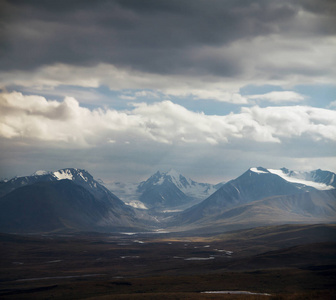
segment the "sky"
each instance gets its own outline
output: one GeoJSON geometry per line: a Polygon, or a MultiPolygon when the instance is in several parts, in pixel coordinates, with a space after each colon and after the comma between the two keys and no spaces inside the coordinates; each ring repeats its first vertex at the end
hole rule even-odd
{"type": "Polygon", "coordinates": [[[279,168],[284,167],[294,170],[307,170],[322,169],[336,172],[336,2],[332,0],[192,0],[127,0],[97,1],[0,0],[0,178],[29,175],[38,170],[52,171],[69,167],[86,169],[95,177],[109,183],[116,181],[137,182],[144,180],[158,170],[167,171],[172,168],[196,181],[215,183],[235,178],[251,167],[279,168]]]}

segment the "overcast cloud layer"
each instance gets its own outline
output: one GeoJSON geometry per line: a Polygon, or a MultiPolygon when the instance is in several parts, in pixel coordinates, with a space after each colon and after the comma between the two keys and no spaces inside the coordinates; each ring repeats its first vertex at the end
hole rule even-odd
{"type": "Polygon", "coordinates": [[[84,168],[107,181],[143,179],[153,171],[172,167],[195,179],[218,181],[236,176],[251,166],[261,165],[272,168],[285,166],[294,169],[320,168],[336,171],[335,147],[336,143],[336,51],[336,2],[331,0],[273,1],[268,0],[250,1],[197,0],[193,1],[138,1],[134,0],[106,1],[55,1],[3,0],[0,9],[0,108],[1,178],[32,173],[38,169],[57,169],[70,166],[84,168]]]}

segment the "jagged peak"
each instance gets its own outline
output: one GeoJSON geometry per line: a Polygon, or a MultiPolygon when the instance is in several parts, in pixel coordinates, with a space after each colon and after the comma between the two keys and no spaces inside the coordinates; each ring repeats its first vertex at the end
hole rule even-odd
{"type": "Polygon", "coordinates": [[[186,184],[191,186],[194,182],[190,179],[185,177],[175,170],[175,169],[172,168],[167,171],[158,171],[155,173],[145,181],[144,181],[139,185],[140,189],[144,186],[148,184],[159,185],[161,185],[167,182],[173,183],[174,184],[179,188],[183,188],[186,184]]]}
{"type": "Polygon", "coordinates": [[[87,181],[93,179],[92,175],[90,173],[83,169],[71,168],[63,168],[65,169],[61,169],[52,173],[57,179],[58,180],[66,179],[73,180],[75,175],[77,178],[77,176],[81,177],[84,181],[87,181]]]}
{"type": "MultiPolygon", "coordinates": [[[[85,181],[85,178],[92,178],[92,176],[89,172],[84,169],[72,168],[64,168],[56,171],[52,171],[38,170],[36,171],[32,174],[29,176],[41,176],[50,175],[54,177],[59,180],[64,179],[68,179],[72,180],[74,175],[75,176],[79,176],[83,178],[85,181]]],[[[12,179],[19,178],[21,178],[17,176],[12,179]]],[[[26,177],[28,176],[23,176],[26,177]]]]}

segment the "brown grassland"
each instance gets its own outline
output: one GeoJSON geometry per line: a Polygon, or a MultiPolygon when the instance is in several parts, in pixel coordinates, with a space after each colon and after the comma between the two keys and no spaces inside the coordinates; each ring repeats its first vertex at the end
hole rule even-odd
{"type": "Polygon", "coordinates": [[[0,234],[0,263],[0,299],[7,299],[336,299],[336,225],[293,225],[264,228],[259,228],[214,236],[192,237],[184,237],[171,234],[139,234],[135,235],[115,234],[76,234],[65,236],[52,234],[27,236],[0,234]],[[252,294],[206,294],[205,291],[247,291],[255,293],[266,293],[270,295],[252,294]]]}

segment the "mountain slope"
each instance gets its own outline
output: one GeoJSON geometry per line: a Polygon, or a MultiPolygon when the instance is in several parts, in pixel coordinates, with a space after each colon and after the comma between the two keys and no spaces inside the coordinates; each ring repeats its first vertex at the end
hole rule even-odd
{"type": "MultiPolygon", "coordinates": [[[[283,224],[320,224],[335,223],[336,217],[336,189],[332,190],[322,191],[317,190],[313,191],[290,195],[275,196],[255,201],[230,208],[216,214],[208,215],[193,221],[181,222],[181,218],[179,225],[184,227],[185,230],[196,228],[198,232],[224,232],[233,230],[283,224]]],[[[176,224],[176,219],[171,225],[176,224]]]]}
{"type": "Polygon", "coordinates": [[[209,215],[217,214],[228,209],[236,206],[268,197],[279,195],[297,194],[303,191],[299,188],[276,175],[268,172],[262,168],[258,168],[256,172],[253,168],[247,171],[236,179],[232,180],[225,184],[209,197],[199,204],[192,207],[186,210],[181,214],[180,218],[183,223],[196,221],[209,215]]]}
{"type": "Polygon", "coordinates": [[[60,180],[62,181],[43,182],[39,182],[19,188],[8,194],[0,199],[0,230],[3,232],[38,232],[60,230],[64,229],[81,230],[97,230],[102,229],[101,224],[103,220],[109,219],[109,227],[126,225],[127,220],[129,225],[133,221],[126,214],[122,219],[119,212],[105,201],[97,200],[92,194],[82,187],[69,180],[60,180]]]}
{"type": "Polygon", "coordinates": [[[259,226],[269,224],[300,223],[326,223],[335,222],[336,218],[336,190],[330,190],[328,191],[316,191],[306,192],[298,194],[278,196],[267,198],[233,208],[215,216],[216,221],[223,222],[223,221],[227,224],[245,224],[249,226],[259,226]]]}
{"type": "MultiPolygon", "coordinates": [[[[203,223],[208,220],[215,218],[223,212],[222,218],[231,216],[227,211],[232,208],[243,209],[242,205],[263,199],[281,196],[291,196],[292,200],[305,198],[307,200],[308,194],[301,196],[307,192],[312,192],[320,190],[333,190],[333,187],[323,182],[331,183],[334,177],[332,172],[318,170],[310,172],[302,173],[286,170],[288,169],[274,170],[260,167],[256,168],[251,168],[239,177],[225,184],[212,195],[202,202],[186,210],[172,219],[179,224],[203,223]]],[[[269,211],[268,219],[273,219],[274,207],[264,205],[262,209],[264,216],[269,211]]],[[[299,205],[308,205],[303,200],[299,205]]],[[[290,206],[286,208],[290,211],[290,206]]],[[[232,218],[231,222],[236,222],[232,218]]]]}
{"type": "Polygon", "coordinates": [[[126,205],[116,196],[92,177],[87,171],[78,169],[69,168],[49,173],[45,172],[24,177],[16,178],[6,182],[2,182],[2,192],[6,195],[0,198],[1,222],[1,230],[11,230],[24,231],[45,229],[55,230],[63,228],[72,228],[76,230],[96,230],[100,231],[113,230],[117,227],[145,227],[144,223],[149,224],[153,224],[153,218],[126,205]],[[11,217],[18,221],[11,224],[11,217]]]}

